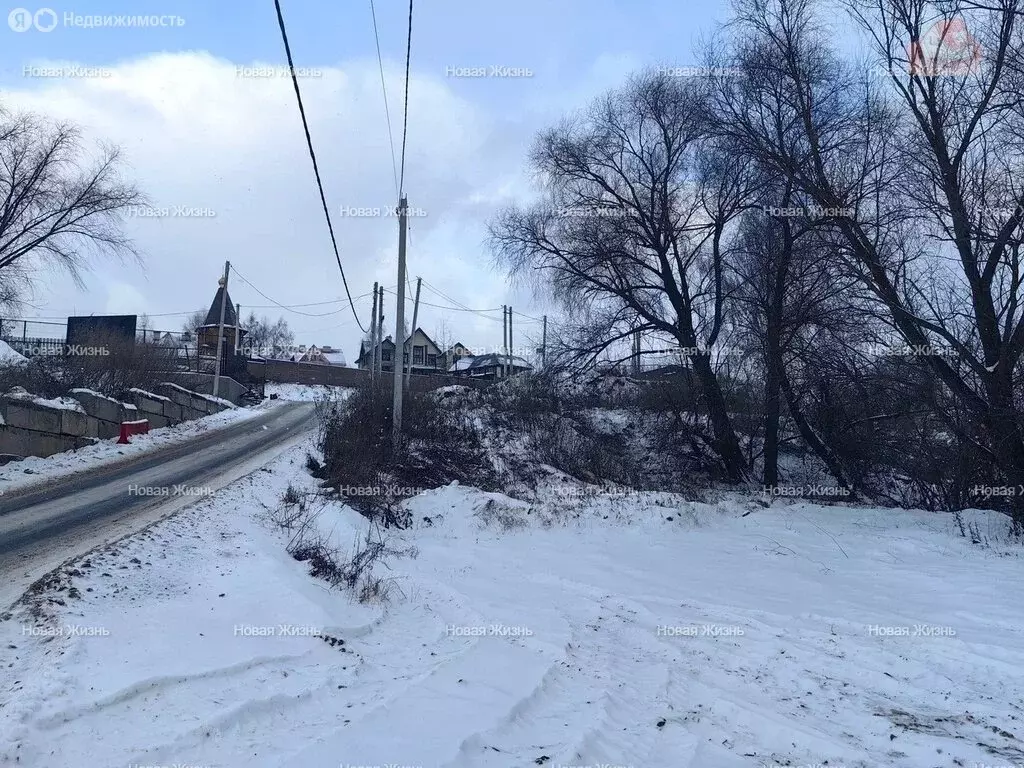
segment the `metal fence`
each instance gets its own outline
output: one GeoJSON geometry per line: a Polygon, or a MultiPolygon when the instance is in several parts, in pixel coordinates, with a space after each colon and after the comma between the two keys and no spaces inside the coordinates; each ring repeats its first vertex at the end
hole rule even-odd
{"type": "MultiPolygon", "coordinates": [[[[0,318],[0,335],[3,339],[50,338],[64,340],[67,335],[67,321],[42,320],[29,318],[0,318]]],[[[149,328],[137,328],[136,333],[136,340],[145,343],[154,343],[163,341],[177,345],[185,345],[190,342],[194,345],[194,336],[180,331],[172,331],[149,328]]]]}
{"type": "MultiPolygon", "coordinates": [[[[67,333],[67,322],[51,321],[22,318],[0,318],[0,338],[20,354],[28,358],[45,355],[59,355],[65,353],[67,333]]],[[[136,331],[136,342],[163,347],[173,351],[182,363],[190,368],[200,365],[194,336],[178,331],[166,331],[155,329],[143,328],[136,331]]]]}

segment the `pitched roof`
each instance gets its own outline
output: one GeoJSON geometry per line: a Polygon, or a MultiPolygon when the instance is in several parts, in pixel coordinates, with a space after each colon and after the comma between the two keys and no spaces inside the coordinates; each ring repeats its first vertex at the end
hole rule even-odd
{"type": "Polygon", "coordinates": [[[423,335],[430,344],[440,352],[440,348],[431,338],[421,327],[417,327],[406,341],[408,342],[414,336],[417,331],[423,335]]]}
{"type": "Polygon", "coordinates": [[[460,342],[457,342],[450,347],[443,353],[446,355],[470,356],[474,355],[470,349],[460,342]]]}
{"type": "MultiPolygon", "coordinates": [[[[222,285],[219,285],[209,311],[208,311],[204,325],[208,326],[220,324],[220,311],[222,299],[226,288],[222,285]]],[[[226,326],[238,327],[238,320],[235,307],[231,300],[229,292],[227,293],[224,320],[226,326]]]]}
{"type": "Polygon", "coordinates": [[[505,364],[513,368],[532,370],[533,366],[528,361],[521,357],[494,353],[490,353],[481,355],[462,357],[454,361],[449,370],[472,370],[505,364]]]}

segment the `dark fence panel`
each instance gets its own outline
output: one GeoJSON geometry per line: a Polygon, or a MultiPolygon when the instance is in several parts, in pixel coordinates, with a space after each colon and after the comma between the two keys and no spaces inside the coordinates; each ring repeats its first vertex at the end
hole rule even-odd
{"type": "MultiPolygon", "coordinates": [[[[249,360],[248,371],[250,375],[271,382],[354,387],[369,384],[369,371],[364,369],[308,363],[300,363],[288,361],[255,361],[249,360]]],[[[454,377],[439,375],[411,375],[410,380],[410,388],[416,391],[427,391],[454,384],[470,386],[485,386],[487,382],[460,377],[454,377]]],[[[384,371],[385,380],[390,382],[393,374],[389,371],[384,371]]]]}

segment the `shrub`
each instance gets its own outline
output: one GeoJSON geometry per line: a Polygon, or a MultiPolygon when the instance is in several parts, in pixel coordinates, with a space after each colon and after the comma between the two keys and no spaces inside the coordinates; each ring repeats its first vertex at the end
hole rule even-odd
{"type": "Polygon", "coordinates": [[[461,410],[451,407],[443,396],[433,392],[408,394],[403,405],[404,436],[399,450],[394,452],[391,440],[391,393],[383,388],[362,388],[336,407],[321,409],[319,447],[324,457],[321,474],[326,486],[343,496],[348,503],[367,517],[380,522],[386,527],[407,528],[411,523],[411,516],[400,503],[417,490],[439,487],[454,480],[467,481],[485,487],[493,485],[490,468],[476,432],[467,422],[461,410]]]}
{"type": "Polygon", "coordinates": [[[389,593],[387,581],[373,574],[374,566],[390,555],[416,554],[414,550],[403,551],[391,548],[386,540],[374,537],[372,529],[368,529],[364,540],[357,542],[350,557],[346,557],[318,527],[317,522],[325,507],[326,500],[318,493],[297,491],[290,483],[282,496],[280,504],[271,514],[271,522],[291,535],[285,549],[294,560],[307,564],[310,575],[327,583],[333,588],[345,590],[356,596],[361,602],[386,601],[389,593]]]}

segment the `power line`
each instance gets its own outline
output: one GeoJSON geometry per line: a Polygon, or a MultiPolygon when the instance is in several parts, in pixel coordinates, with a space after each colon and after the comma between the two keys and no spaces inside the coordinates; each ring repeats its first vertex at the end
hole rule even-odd
{"type": "MultiPolygon", "coordinates": [[[[473,309],[468,307],[464,304],[441,291],[424,279],[422,284],[427,287],[430,291],[451,302],[457,306],[452,309],[459,309],[472,312],[480,313],[496,311],[502,307],[491,309],[473,309]]],[[[530,316],[520,312],[516,312],[517,318],[526,318],[534,322],[543,322],[543,319],[530,316]]],[[[497,318],[489,317],[489,318],[497,322],[497,318]]]]}
{"type": "MultiPolygon", "coordinates": [[[[429,302],[421,298],[419,304],[447,310],[470,312],[495,322],[502,322],[496,318],[485,314],[484,313],[486,310],[480,310],[446,305],[442,305],[429,302]]],[[[385,288],[385,291],[393,295],[397,295],[396,290],[385,288]]],[[[412,297],[406,297],[407,302],[413,301],[412,297]]],[[[426,284],[425,280],[424,285],[426,284]]]]}
{"type": "MultiPolygon", "coordinates": [[[[200,309],[195,309],[182,312],[158,313],[140,313],[150,318],[159,317],[181,317],[201,312],[205,313],[206,310],[200,309]]],[[[31,321],[35,320],[42,321],[57,320],[62,321],[66,324],[68,317],[73,316],[91,316],[98,313],[91,312],[84,315],[80,314],[76,315],[69,313],[63,316],[37,316],[33,318],[16,318],[19,320],[27,320],[31,321]]]]}
{"type": "MultiPolygon", "coordinates": [[[[265,294],[235,268],[233,266],[232,270],[236,276],[248,285],[260,295],[267,300],[272,302],[273,305],[297,314],[310,317],[323,317],[336,314],[343,312],[343,309],[333,311],[324,313],[310,313],[298,311],[280,303],[265,294]]],[[[361,298],[369,293],[355,298],[361,298]]],[[[350,296],[349,301],[354,301],[350,296]]]]}
{"type": "MultiPolygon", "coordinates": [[[[287,305],[276,303],[268,305],[247,305],[253,308],[267,308],[278,307],[287,309],[291,309],[295,307],[320,306],[331,304],[343,303],[346,299],[334,299],[326,301],[287,305]]],[[[367,292],[356,296],[352,299],[357,300],[369,296],[371,292],[367,292]]]]}
{"type": "Polygon", "coordinates": [[[381,54],[374,4],[373,0],[370,0],[371,13],[373,21],[373,25],[382,89],[384,100],[385,111],[388,129],[388,136],[391,149],[391,153],[396,191],[400,197],[400,190],[394,144],[392,125],[391,121],[381,54]]]}
{"type": "Polygon", "coordinates": [[[501,308],[485,309],[472,309],[461,302],[444,293],[428,282],[424,280],[424,285],[426,285],[430,291],[454,304],[455,307],[466,311],[481,313],[493,311],[496,311],[501,308]]]}
{"type": "MultiPolygon", "coordinates": [[[[269,299],[275,303],[264,305],[246,304],[247,309],[262,309],[277,308],[292,310],[297,307],[320,306],[343,303],[347,299],[336,299],[306,303],[285,305],[269,299]]],[[[199,308],[183,311],[159,313],[141,313],[151,318],[160,317],[183,317],[198,313],[204,313],[208,310],[199,308]]],[[[55,320],[66,321],[68,316],[77,316],[70,312],[61,316],[38,316],[34,318],[24,318],[31,320],[55,320]]],[[[358,300],[370,296],[370,291],[352,298],[358,300]]],[[[85,316],[98,314],[94,312],[85,312],[85,316]]]]}
{"type": "MultiPolygon", "coordinates": [[[[330,216],[316,157],[303,104],[299,85],[295,70],[280,3],[280,0],[274,0],[278,22],[284,45],[292,81],[302,122],[309,153],[313,166],[315,176],[335,256],[352,312],[361,331],[366,332],[362,325],[355,308],[341,261],[338,247],[330,216]]],[[[404,138],[403,140],[403,164],[404,162],[404,138]]]]}
{"type": "Polygon", "coordinates": [[[409,76],[410,72],[412,19],[413,13],[413,0],[410,0],[409,6],[405,82],[403,129],[401,153],[401,168],[399,186],[399,200],[403,200],[404,190],[404,180],[408,115],[409,76]]]}

